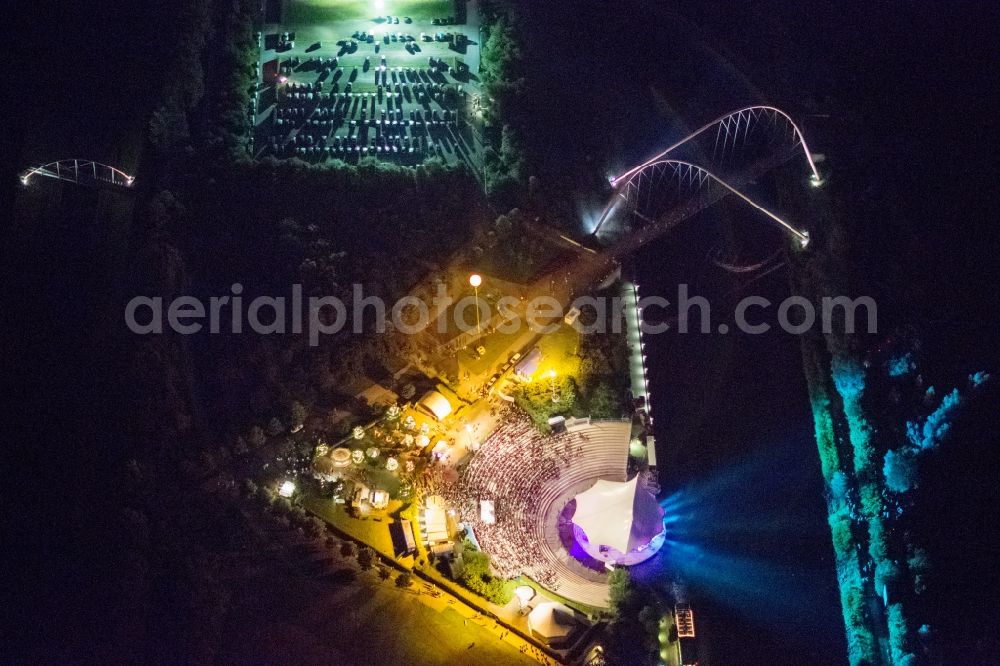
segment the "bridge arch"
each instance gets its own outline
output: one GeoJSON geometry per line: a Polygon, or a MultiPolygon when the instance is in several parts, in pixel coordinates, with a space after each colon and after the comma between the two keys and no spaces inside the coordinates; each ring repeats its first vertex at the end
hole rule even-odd
{"type": "Polygon", "coordinates": [[[787,113],[776,107],[765,105],[754,105],[735,110],[721,116],[699,128],[646,161],[628,170],[609,179],[613,187],[639,170],[665,157],[670,153],[714,128],[716,129],[716,144],[721,138],[723,142],[722,152],[726,150],[726,142],[730,139],[737,141],[742,130],[745,137],[754,123],[764,118],[769,118],[775,125],[779,121],[784,122],[791,133],[796,147],[801,146],[811,172],[810,179],[814,184],[821,183],[821,178],[801,129],[787,113]]]}
{"type": "MultiPolygon", "coordinates": [[[[787,113],[776,107],[765,105],[754,105],[732,111],[709,122],[649,159],[609,179],[613,193],[591,234],[595,237],[618,204],[622,189],[632,187],[636,176],[653,167],[666,163],[680,164],[682,160],[669,160],[670,154],[698,138],[710,133],[715,127],[715,142],[712,152],[712,161],[724,162],[728,150],[730,155],[734,154],[738,146],[741,133],[745,144],[749,134],[763,121],[771,120],[772,128],[777,129],[780,122],[784,131],[775,133],[790,138],[788,147],[797,151],[800,147],[811,170],[810,179],[811,185],[820,186],[822,180],[801,129],[787,113]]],[[[741,198],[771,215],[768,211],[746,197],[705,167],[697,166],[704,174],[702,178],[707,178],[724,186],[729,192],[738,194],[741,198]]],[[[793,228],[782,221],[782,226],[793,228]]],[[[690,161],[682,162],[695,167],[690,161]]],[[[795,230],[796,235],[806,233],[795,230]]],[[[801,238],[799,243],[808,243],[801,238]]]]}
{"type": "Polygon", "coordinates": [[[30,168],[20,175],[21,184],[27,186],[33,177],[38,176],[53,178],[77,184],[89,185],[103,183],[126,188],[131,188],[134,182],[134,177],[115,167],[90,160],[74,159],[63,159],[30,168]]]}
{"type": "Polygon", "coordinates": [[[658,219],[665,211],[682,208],[689,203],[687,198],[705,194],[719,198],[731,194],[760,212],[777,224],[804,248],[809,242],[808,231],[801,230],[744,194],[725,180],[703,167],[688,161],[668,158],[652,160],[630,171],[628,175],[619,181],[612,201],[602,218],[601,224],[611,211],[624,209],[624,213],[639,217],[652,226],[664,224],[671,226],[672,222],[658,219]],[[714,186],[718,191],[714,193],[709,192],[714,186]]]}

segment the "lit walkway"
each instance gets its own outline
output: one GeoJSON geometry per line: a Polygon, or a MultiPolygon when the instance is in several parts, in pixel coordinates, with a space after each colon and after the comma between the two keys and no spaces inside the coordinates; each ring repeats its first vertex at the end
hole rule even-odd
{"type": "Polygon", "coordinates": [[[648,381],[643,350],[644,346],[640,329],[639,293],[637,285],[631,281],[621,280],[621,293],[620,293],[624,307],[624,313],[626,324],[626,337],[629,350],[629,371],[630,385],[633,396],[646,398],[647,410],[649,405],[648,392],[648,381]]]}
{"type": "MultiPolygon", "coordinates": [[[[643,398],[648,424],[652,425],[652,413],[644,342],[641,329],[641,310],[639,306],[639,289],[636,283],[622,279],[620,293],[624,308],[624,315],[626,323],[626,339],[629,350],[629,371],[630,387],[634,398],[643,398]]],[[[631,455],[640,458],[645,455],[648,466],[655,468],[657,463],[654,437],[650,436],[638,441],[631,449],[631,455]]]]}

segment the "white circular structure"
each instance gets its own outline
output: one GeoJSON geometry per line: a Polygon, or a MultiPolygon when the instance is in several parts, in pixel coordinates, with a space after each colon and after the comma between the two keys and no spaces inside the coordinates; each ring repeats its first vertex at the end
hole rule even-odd
{"type": "Polygon", "coordinates": [[[518,599],[522,607],[532,600],[536,594],[535,589],[528,585],[522,585],[514,589],[513,593],[518,599]]]}
{"type": "Polygon", "coordinates": [[[345,467],[349,465],[351,461],[351,452],[348,448],[340,447],[335,449],[334,449],[330,456],[335,467],[345,467]]]}

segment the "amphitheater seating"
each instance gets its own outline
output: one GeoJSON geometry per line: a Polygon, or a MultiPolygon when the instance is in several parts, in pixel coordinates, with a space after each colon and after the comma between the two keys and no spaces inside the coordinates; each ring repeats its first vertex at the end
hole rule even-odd
{"type": "Polygon", "coordinates": [[[483,549],[489,553],[496,573],[506,578],[523,573],[562,596],[597,607],[606,607],[608,590],[602,575],[588,570],[572,560],[559,541],[557,522],[559,514],[571,499],[598,479],[625,480],[631,424],[627,421],[596,421],[557,435],[545,436],[538,432],[527,417],[508,407],[503,423],[483,444],[464,472],[456,490],[458,497],[452,498],[460,507],[486,499],[493,501],[496,509],[496,524],[483,524],[476,515],[467,516],[483,549]]]}

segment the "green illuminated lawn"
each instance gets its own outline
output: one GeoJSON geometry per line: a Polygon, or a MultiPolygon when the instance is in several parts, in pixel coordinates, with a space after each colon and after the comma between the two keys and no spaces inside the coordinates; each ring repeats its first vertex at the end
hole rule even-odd
{"type": "Polygon", "coordinates": [[[392,15],[400,17],[402,26],[402,18],[408,16],[417,21],[428,21],[454,15],[454,4],[445,0],[359,0],[290,0],[286,12],[284,23],[291,25],[306,25],[351,20],[370,20],[378,16],[392,15]]]}

